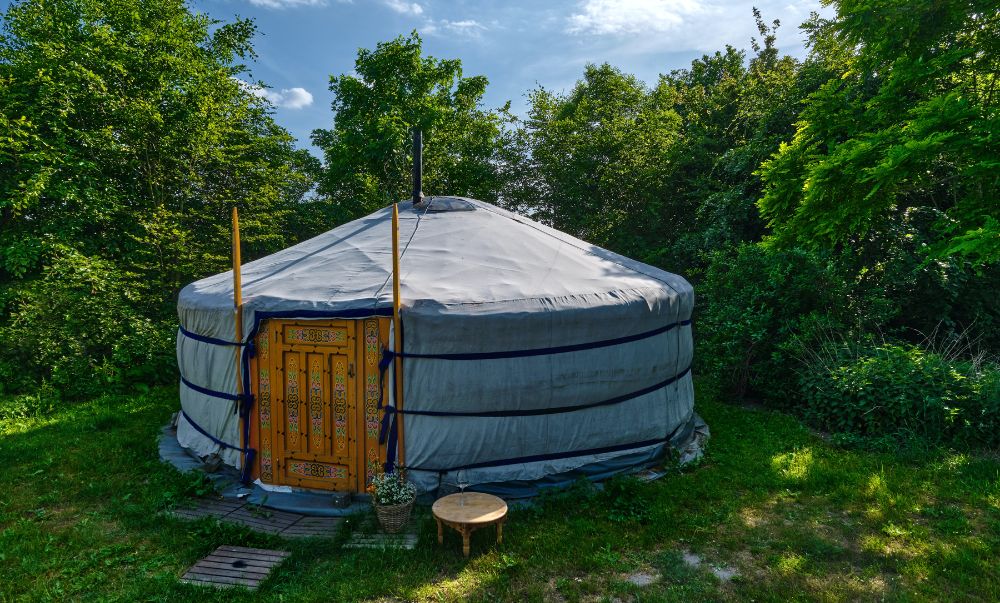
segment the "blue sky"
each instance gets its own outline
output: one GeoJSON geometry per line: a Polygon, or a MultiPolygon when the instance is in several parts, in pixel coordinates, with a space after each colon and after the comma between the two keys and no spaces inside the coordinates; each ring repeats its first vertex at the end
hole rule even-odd
{"type": "Polygon", "coordinates": [[[803,37],[797,26],[821,6],[818,0],[525,0],[478,2],[466,0],[193,0],[192,8],[220,19],[230,19],[235,15],[254,18],[260,31],[255,45],[260,59],[252,67],[252,77],[269,86],[277,120],[297,138],[301,146],[312,149],[308,134],[314,129],[332,126],[331,95],[328,90],[329,75],[351,72],[358,47],[372,48],[378,43],[416,29],[423,37],[425,53],[439,58],[461,58],[466,75],[486,75],[490,82],[485,100],[488,106],[500,106],[509,99],[515,112],[522,115],[526,105],[525,93],[538,85],[557,91],[569,89],[582,74],[585,64],[607,62],[652,83],[660,73],[687,66],[694,57],[723,48],[726,43],[745,49],[756,32],[751,7],[760,7],[766,20],[781,19],[778,42],[782,52],[804,56],[803,37]]]}
{"type": "Polygon", "coordinates": [[[252,79],[267,84],[277,120],[297,138],[301,146],[318,153],[308,140],[312,129],[332,126],[331,95],[328,90],[329,75],[351,72],[358,47],[372,48],[378,43],[416,29],[423,37],[425,53],[439,58],[461,58],[466,75],[486,75],[490,82],[485,99],[487,106],[500,106],[509,99],[516,114],[524,114],[526,92],[539,85],[555,91],[567,90],[581,77],[585,64],[608,62],[653,84],[660,73],[687,66],[694,57],[723,48],[726,43],[748,49],[751,36],[756,35],[751,7],[760,7],[766,20],[781,19],[778,43],[782,51],[797,56],[804,56],[803,38],[797,26],[821,6],[818,0],[500,0],[489,2],[462,0],[189,0],[193,9],[225,21],[237,16],[254,18],[260,30],[255,45],[259,58],[251,67],[252,79]]]}

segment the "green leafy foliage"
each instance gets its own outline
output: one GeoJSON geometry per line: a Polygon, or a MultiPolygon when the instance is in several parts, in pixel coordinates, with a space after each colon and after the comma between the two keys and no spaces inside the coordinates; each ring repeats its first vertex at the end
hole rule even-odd
{"type": "Polygon", "coordinates": [[[195,471],[180,475],[178,480],[162,490],[161,499],[159,506],[163,509],[170,509],[185,503],[189,503],[191,499],[205,497],[217,493],[212,482],[205,473],[195,471]]]}
{"type": "Polygon", "coordinates": [[[290,234],[300,199],[308,189],[319,162],[293,147],[291,136],[273,122],[268,105],[240,77],[249,77],[240,61],[253,56],[254,23],[239,19],[225,24],[194,13],[180,0],[50,0],[23,0],[6,9],[0,41],[0,293],[0,368],[8,386],[24,388],[49,380],[77,395],[120,382],[158,383],[174,372],[169,333],[175,328],[173,304],[178,288],[195,278],[226,269],[229,259],[229,214],[234,204],[243,210],[244,254],[250,258],[281,248],[307,232],[290,234]]]}
{"type": "Polygon", "coordinates": [[[30,393],[11,396],[0,397],[0,421],[16,421],[46,417],[56,410],[61,397],[60,392],[47,383],[30,393]]]}
{"type": "Polygon", "coordinates": [[[172,364],[171,343],[175,334],[170,324],[145,317],[141,312],[140,289],[115,269],[113,262],[83,255],[67,247],[56,248],[42,275],[19,290],[12,303],[12,321],[0,327],[0,339],[10,346],[0,357],[0,373],[15,390],[30,387],[38,373],[24,370],[16,360],[29,357],[46,369],[42,377],[70,397],[82,397],[128,383],[157,384],[172,378],[171,372],[162,369],[172,364]]]}
{"type": "Polygon", "coordinates": [[[597,506],[602,507],[606,510],[607,517],[610,521],[618,523],[636,523],[647,522],[651,518],[654,499],[650,488],[634,477],[625,476],[613,478],[603,482],[603,490],[596,500],[597,506]]]}
{"type": "Polygon", "coordinates": [[[539,181],[536,193],[527,203],[536,216],[559,228],[596,243],[622,249],[634,249],[642,246],[636,242],[648,229],[647,220],[656,219],[656,207],[650,203],[662,190],[663,158],[669,155],[678,135],[679,118],[664,95],[655,94],[633,76],[624,74],[606,64],[587,67],[583,78],[570,93],[559,95],[539,88],[529,96],[531,107],[527,125],[533,174],[539,181]]]}
{"type": "Polygon", "coordinates": [[[984,349],[1000,351],[1000,306],[996,302],[1000,284],[1000,265],[977,266],[968,258],[957,254],[928,261],[926,254],[937,238],[936,226],[943,215],[942,211],[931,208],[911,208],[883,228],[881,232],[858,241],[852,251],[839,254],[841,272],[850,292],[846,303],[851,304],[854,315],[862,317],[870,329],[917,344],[932,333],[942,336],[963,336],[972,332],[984,349]]]}
{"type": "Polygon", "coordinates": [[[992,447],[1000,445],[1000,370],[995,366],[955,360],[909,345],[880,344],[867,346],[840,345],[827,348],[815,355],[800,377],[806,418],[823,430],[866,436],[893,436],[901,439],[916,438],[935,444],[953,444],[992,447]]]}
{"type": "Polygon", "coordinates": [[[410,196],[411,146],[412,128],[421,128],[425,142],[423,188],[427,194],[465,195],[496,202],[505,188],[504,158],[509,157],[507,127],[514,120],[505,107],[497,111],[483,109],[480,104],[488,82],[484,76],[464,77],[460,60],[423,56],[421,38],[414,32],[409,36],[378,44],[374,50],[359,49],[353,73],[331,77],[330,89],[333,94],[334,127],[313,131],[313,142],[324,151],[325,164],[318,188],[334,205],[342,222],[353,219],[410,196]]]}
{"type": "Polygon", "coordinates": [[[529,212],[563,230],[634,257],[697,277],[714,249],[760,239],[764,231],[755,203],[762,187],[756,169],[792,132],[800,101],[825,78],[825,70],[779,54],[776,47],[777,21],[768,26],[759,13],[755,13],[763,44],[755,42],[751,59],[733,47],[693,61],[690,68],[666,73],[653,88],[609,65],[589,66],[572,91],[559,95],[540,87],[529,94],[530,108],[522,136],[530,189],[513,193],[517,209],[529,212]]]}
{"type": "Polygon", "coordinates": [[[731,252],[720,252],[713,258],[701,287],[702,300],[697,333],[699,349],[697,360],[703,369],[716,376],[740,397],[749,394],[780,404],[794,399],[796,358],[796,344],[817,326],[838,326],[844,313],[845,287],[832,262],[815,253],[803,250],[774,250],[758,245],[744,245],[731,252]]]}
{"type": "Polygon", "coordinates": [[[759,207],[780,242],[813,246],[848,245],[872,231],[880,232],[910,208],[931,207],[943,210],[938,241],[927,250],[936,258],[958,253],[982,264],[999,260],[1000,236],[996,227],[1000,206],[996,203],[1000,160],[995,139],[1000,123],[995,92],[998,77],[997,58],[1000,48],[1000,15],[993,1],[840,0],[835,3],[837,18],[827,21],[815,17],[809,24],[814,62],[823,64],[838,74],[807,99],[792,139],[760,169],[766,188],[759,207]]]}

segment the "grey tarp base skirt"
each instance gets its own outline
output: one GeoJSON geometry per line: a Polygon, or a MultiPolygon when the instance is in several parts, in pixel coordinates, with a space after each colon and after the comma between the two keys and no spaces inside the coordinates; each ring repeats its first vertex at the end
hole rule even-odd
{"type": "MultiPolygon", "coordinates": [[[[708,427],[696,413],[671,443],[658,445],[645,450],[598,461],[560,474],[548,475],[533,481],[515,481],[478,484],[467,490],[490,493],[511,501],[529,499],[547,490],[567,487],[581,480],[599,481],[619,475],[624,475],[662,464],[666,459],[666,446],[671,446],[676,452],[671,456],[683,464],[700,458],[708,433],[708,427]]],[[[180,447],[171,426],[166,426],[161,436],[159,448],[160,459],[182,472],[204,472],[216,486],[223,498],[237,500],[277,510],[313,516],[335,517],[351,515],[369,510],[368,497],[362,496],[346,508],[331,506],[330,493],[304,490],[285,492],[267,491],[259,485],[242,485],[239,480],[239,471],[225,465],[210,472],[196,455],[180,447]]],[[[438,487],[421,495],[418,503],[429,504],[439,497],[457,491],[453,484],[441,483],[438,487]]]]}

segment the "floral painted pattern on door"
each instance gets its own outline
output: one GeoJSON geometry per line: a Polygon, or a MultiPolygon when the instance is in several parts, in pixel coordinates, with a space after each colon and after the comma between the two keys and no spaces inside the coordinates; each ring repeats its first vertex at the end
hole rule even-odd
{"type": "Polygon", "coordinates": [[[270,332],[265,329],[259,334],[257,343],[258,357],[257,363],[258,369],[258,405],[260,444],[260,478],[267,483],[273,480],[273,471],[271,443],[271,391],[269,345],[270,337],[270,332]]]}
{"type": "Polygon", "coordinates": [[[310,424],[310,439],[309,448],[312,453],[321,453],[324,448],[324,419],[323,386],[324,374],[322,362],[324,357],[320,354],[309,354],[309,402],[310,424]]]}
{"type": "Polygon", "coordinates": [[[290,448],[298,447],[299,427],[299,356],[297,352],[285,354],[285,396],[286,418],[285,428],[286,446],[290,448]]]}

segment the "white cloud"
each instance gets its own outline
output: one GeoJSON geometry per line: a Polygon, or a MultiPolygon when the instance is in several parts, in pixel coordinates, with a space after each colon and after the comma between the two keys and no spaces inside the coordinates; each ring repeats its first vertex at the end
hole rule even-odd
{"type": "Polygon", "coordinates": [[[300,87],[295,87],[287,89],[283,89],[279,92],[267,90],[267,98],[277,106],[290,109],[300,109],[309,106],[313,103],[313,95],[305,89],[300,87]]]}
{"type": "MultiPolygon", "coordinates": [[[[648,57],[670,53],[707,53],[723,49],[726,44],[748,49],[751,37],[761,38],[753,21],[752,8],[759,7],[767,24],[777,17],[782,25],[778,33],[779,50],[800,58],[805,56],[803,34],[796,28],[812,10],[829,17],[834,10],[823,6],[819,0],[577,0],[576,5],[569,16],[561,15],[557,21],[570,40],[575,38],[577,47],[567,52],[584,62],[635,63],[637,57],[648,57]]],[[[554,70],[565,57],[550,58],[554,70]]],[[[655,75],[644,75],[648,81],[655,81],[655,75]]],[[[661,63],[649,69],[664,69],[661,58],[661,63]]]]}
{"type": "Polygon", "coordinates": [[[249,0],[250,4],[262,7],[276,9],[291,8],[305,6],[322,6],[326,5],[326,0],[249,0]]]}
{"type": "Polygon", "coordinates": [[[415,2],[409,2],[405,0],[383,0],[383,4],[397,13],[411,15],[420,15],[424,12],[422,6],[415,2]]]}
{"type": "Polygon", "coordinates": [[[579,4],[577,12],[570,14],[568,32],[573,33],[586,33],[602,35],[613,34],[636,34],[674,30],[685,24],[686,20],[690,17],[714,11],[714,7],[694,0],[584,0],[579,4]]]}
{"type": "Polygon", "coordinates": [[[482,31],[487,28],[476,20],[467,19],[469,20],[454,21],[442,20],[442,26],[444,29],[458,33],[468,33],[482,31]]]}
{"type": "Polygon", "coordinates": [[[457,36],[472,38],[479,38],[483,32],[488,29],[485,25],[475,20],[469,19],[457,21],[452,21],[445,19],[436,21],[428,19],[420,29],[421,33],[428,35],[435,35],[444,33],[448,33],[457,36]]]}
{"type": "Polygon", "coordinates": [[[304,88],[296,87],[277,90],[262,87],[258,85],[249,83],[234,77],[238,84],[252,94],[268,101],[276,107],[290,109],[301,109],[311,105],[314,99],[312,94],[304,88]]]}

